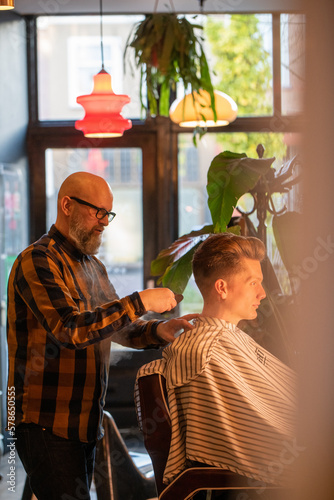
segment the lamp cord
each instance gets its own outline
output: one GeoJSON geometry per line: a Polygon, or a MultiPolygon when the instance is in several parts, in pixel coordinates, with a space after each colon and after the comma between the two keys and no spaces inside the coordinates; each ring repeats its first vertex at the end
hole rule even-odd
{"type": "Polygon", "coordinates": [[[100,0],[100,29],[101,47],[101,56],[102,66],[102,70],[104,70],[104,58],[103,41],[103,31],[102,14],[102,0],[100,0]]]}

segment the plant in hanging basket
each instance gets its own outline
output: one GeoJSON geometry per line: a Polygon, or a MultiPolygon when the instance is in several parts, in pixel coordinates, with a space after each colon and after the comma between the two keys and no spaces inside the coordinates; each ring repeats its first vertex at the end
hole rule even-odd
{"type": "Polygon", "coordinates": [[[180,17],[173,13],[155,13],[146,16],[144,20],[135,25],[127,41],[124,53],[124,60],[129,49],[134,49],[134,55],[135,65],[140,68],[140,99],[142,107],[152,115],[168,116],[170,104],[170,89],[175,90],[177,82],[181,82],[186,90],[192,93],[201,89],[208,91],[211,98],[211,106],[216,117],[213,89],[209,68],[203,47],[202,26],[197,24],[193,24],[184,17],[180,17]],[[147,97],[142,93],[143,83],[146,83],[147,97]]]}

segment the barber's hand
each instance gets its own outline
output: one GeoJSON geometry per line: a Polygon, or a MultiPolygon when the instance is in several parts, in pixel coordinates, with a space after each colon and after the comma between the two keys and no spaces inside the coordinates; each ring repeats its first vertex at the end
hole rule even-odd
{"type": "Polygon", "coordinates": [[[160,323],[157,328],[157,332],[158,336],[167,342],[173,342],[175,339],[175,334],[182,330],[186,331],[195,327],[189,321],[200,316],[199,314],[188,314],[178,318],[174,318],[164,322],[160,323]]]}
{"type": "Polygon", "coordinates": [[[139,294],[144,306],[147,311],[153,311],[158,313],[162,313],[170,310],[176,307],[178,303],[183,298],[182,295],[175,295],[170,289],[166,288],[154,288],[150,289],[147,289],[143,291],[139,292],[139,294]]]}

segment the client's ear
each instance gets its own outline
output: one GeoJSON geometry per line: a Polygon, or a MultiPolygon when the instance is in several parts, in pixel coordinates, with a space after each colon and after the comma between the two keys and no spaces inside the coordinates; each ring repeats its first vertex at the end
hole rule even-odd
{"type": "Polygon", "coordinates": [[[222,299],[225,299],[227,295],[227,285],[226,281],[220,278],[221,279],[216,280],[215,285],[215,289],[222,299]]]}

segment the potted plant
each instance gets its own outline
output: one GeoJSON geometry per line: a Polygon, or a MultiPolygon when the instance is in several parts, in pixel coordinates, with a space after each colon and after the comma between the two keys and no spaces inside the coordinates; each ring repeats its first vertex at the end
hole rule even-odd
{"type": "Polygon", "coordinates": [[[124,54],[124,61],[129,50],[133,49],[135,65],[140,68],[140,100],[143,109],[153,116],[168,116],[170,104],[170,91],[176,89],[176,83],[181,82],[186,90],[192,93],[203,89],[209,92],[214,116],[216,116],[213,88],[209,69],[203,46],[202,26],[198,24],[193,24],[184,17],[171,13],[154,13],[146,16],[144,20],[135,25],[126,43],[124,54]],[[141,92],[146,82],[147,97],[141,92]]]}

